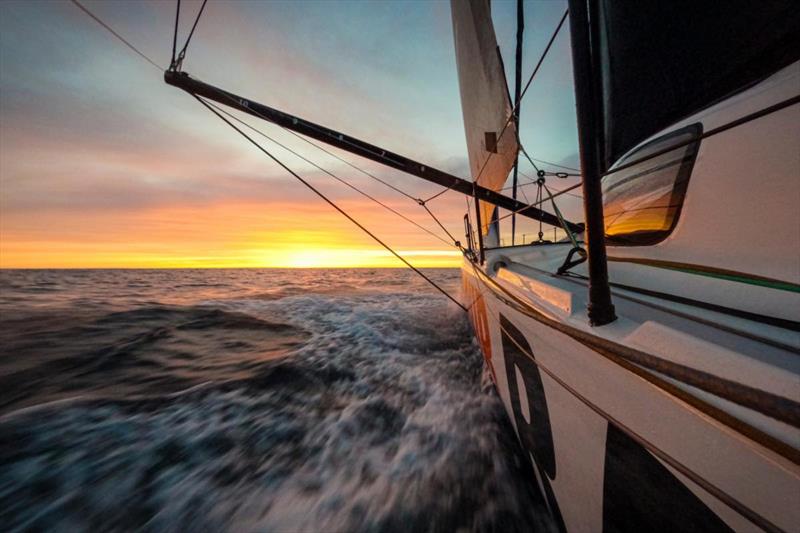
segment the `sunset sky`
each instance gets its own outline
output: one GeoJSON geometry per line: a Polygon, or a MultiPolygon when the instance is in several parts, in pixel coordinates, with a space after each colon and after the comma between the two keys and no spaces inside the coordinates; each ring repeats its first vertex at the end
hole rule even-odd
{"type": "MultiPolygon", "coordinates": [[[[163,83],[162,74],[123,45],[66,0],[29,2],[6,0],[0,3],[0,267],[292,267],[401,266],[392,256],[184,93],[163,83]]],[[[344,132],[465,178],[469,177],[448,2],[241,2],[210,0],[187,54],[184,70],[209,83],[344,132]]],[[[523,103],[521,138],[530,155],[576,167],[577,145],[567,31],[563,31],[523,103]]],[[[326,193],[417,266],[457,266],[461,254],[288,153],[265,143],[279,158],[326,193]]],[[[93,2],[83,3],[146,54],[166,67],[171,49],[175,2],[93,2]]],[[[247,118],[248,122],[434,231],[439,229],[418,205],[270,124],[247,118]]],[[[527,78],[564,10],[565,2],[527,2],[524,73],[527,78]]],[[[515,1],[493,1],[494,21],[510,82],[514,76],[515,1]]],[[[429,197],[441,188],[348,154],[341,155],[415,196],[429,197]]],[[[451,191],[429,205],[457,238],[463,236],[464,197],[451,191]]],[[[182,35],[186,34],[200,2],[184,1],[182,35]]],[[[568,217],[580,218],[579,200],[566,196],[560,206],[568,217]]],[[[534,175],[529,163],[520,167],[530,177],[534,175]]],[[[538,230],[529,223],[519,233],[538,230]]],[[[557,182],[554,190],[575,182],[557,182]]]]}

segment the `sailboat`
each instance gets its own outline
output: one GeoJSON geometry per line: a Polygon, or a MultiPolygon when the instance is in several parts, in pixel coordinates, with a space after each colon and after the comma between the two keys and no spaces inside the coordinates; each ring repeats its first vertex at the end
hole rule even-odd
{"type": "Polygon", "coordinates": [[[474,203],[464,220],[462,307],[467,310],[490,376],[532,465],[532,480],[539,487],[557,529],[569,531],[738,530],[797,531],[800,526],[800,11],[791,2],[741,3],[569,0],[568,17],[578,125],[584,222],[565,220],[540,170],[538,201],[531,203],[503,194],[508,176],[517,172],[522,147],[518,127],[520,98],[519,51],[515,96],[512,102],[487,0],[452,0],[452,20],[471,179],[458,177],[378,146],[202,82],[181,70],[183,51],[165,73],[165,81],[192,94],[207,106],[212,101],[468,196],[474,203]],[[501,211],[559,228],[564,238],[509,245],[501,239],[501,226],[510,220],[501,211]]]}

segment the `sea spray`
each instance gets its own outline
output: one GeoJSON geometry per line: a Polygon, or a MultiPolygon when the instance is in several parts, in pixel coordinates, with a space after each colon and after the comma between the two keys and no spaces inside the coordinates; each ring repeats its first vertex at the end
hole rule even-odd
{"type": "MultiPolygon", "coordinates": [[[[301,271],[290,287],[276,288],[287,271],[232,271],[205,281],[214,286],[205,292],[202,272],[130,272],[104,284],[135,284],[142,293],[117,300],[97,289],[92,297],[104,301],[66,328],[46,320],[47,304],[26,310],[15,300],[16,315],[39,312],[41,327],[16,334],[0,323],[15,352],[3,350],[4,377],[41,368],[41,378],[15,400],[0,421],[0,521],[11,529],[313,531],[523,531],[551,529],[497,395],[481,387],[482,363],[463,313],[401,270],[384,271],[301,271]],[[56,344],[62,334],[63,344],[36,360],[37,338],[56,344]],[[23,368],[6,361],[16,357],[32,359],[23,368]],[[181,285],[177,294],[164,289],[181,285]]],[[[58,272],[48,282],[65,288],[58,296],[58,313],[68,323],[72,294],[58,272]]],[[[433,272],[452,287],[458,286],[457,270],[433,272]]],[[[16,293],[25,291],[24,274],[15,274],[16,293]]]]}

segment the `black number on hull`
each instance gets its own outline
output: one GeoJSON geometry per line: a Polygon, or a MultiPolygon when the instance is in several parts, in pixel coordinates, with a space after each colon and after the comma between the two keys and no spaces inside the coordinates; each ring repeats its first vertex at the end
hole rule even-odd
{"type": "Polygon", "coordinates": [[[524,335],[508,320],[500,314],[501,333],[506,375],[517,432],[524,448],[532,454],[544,492],[544,496],[551,513],[562,532],[565,528],[557,502],[549,482],[556,478],[556,461],[552,433],[546,399],[539,369],[532,357],[533,351],[524,335]],[[520,391],[526,396],[530,423],[525,418],[522,408],[520,391]],[[519,391],[517,376],[518,368],[525,390],[519,391]]]}
{"type": "Polygon", "coordinates": [[[643,447],[612,424],[608,424],[605,461],[603,512],[603,531],[637,532],[646,531],[654,532],[691,531],[732,531],[729,527],[651,454],[643,447]]]}

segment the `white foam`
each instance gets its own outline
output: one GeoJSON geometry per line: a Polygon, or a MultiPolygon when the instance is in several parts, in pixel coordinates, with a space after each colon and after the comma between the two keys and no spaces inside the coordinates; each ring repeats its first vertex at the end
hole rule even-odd
{"type": "Polygon", "coordinates": [[[286,361],[266,361],[258,377],[208,384],[158,398],[134,400],[89,400],[47,406],[0,420],[2,435],[26,443],[12,449],[2,448],[0,507],[11,509],[13,526],[26,523],[40,528],[149,527],[156,529],[203,529],[335,531],[342,530],[467,530],[548,528],[514,450],[513,436],[497,397],[481,390],[482,360],[471,338],[464,313],[431,292],[403,293],[368,290],[347,294],[298,295],[275,299],[229,299],[212,302],[222,308],[295,325],[312,333],[311,338],[286,361]]]}

